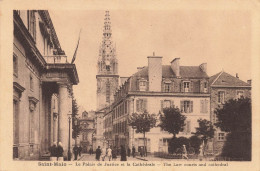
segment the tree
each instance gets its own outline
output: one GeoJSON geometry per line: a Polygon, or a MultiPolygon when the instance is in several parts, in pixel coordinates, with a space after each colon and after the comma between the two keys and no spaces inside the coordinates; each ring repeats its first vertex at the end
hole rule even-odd
{"type": "Polygon", "coordinates": [[[176,135],[181,131],[183,131],[183,128],[185,125],[184,121],[185,123],[186,116],[182,115],[179,109],[174,107],[170,107],[172,108],[165,108],[163,109],[163,113],[160,113],[160,117],[161,123],[157,126],[159,126],[165,131],[169,131],[167,132],[172,133],[174,138],[176,138],[176,135]]]}
{"type": "Polygon", "coordinates": [[[214,137],[214,133],[215,129],[214,130],[212,122],[205,119],[198,119],[199,127],[196,128],[196,132],[192,134],[196,134],[194,135],[202,138],[201,139],[206,143],[204,144],[207,144],[207,140],[214,137]]]}
{"type": "Polygon", "coordinates": [[[252,138],[251,133],[252,126],[251,125],[252,120],[251,105],[251,99],[247,98],[242,98],[240,99],[232,99],[227,102],[222,107],[216,108],[215,112],[218,119],[216,125],[223,131],[229,132],[227,136],[226,141],[222,150],[222,154],[220,154],[224,157],[229,157],[233,159],[233,160],[240,159],[251,161],[251,143],[252,145],[251,138],[252,138]]]}
{"type": "MultiPolygon", "coordinates": [[[[137,133],[142,133],[144,138],[144,148],[146,149],[146,138],[145,136],[146,132],[149,132],[151,128],[155,127],[156,123],[156,118],[155,114],[150,114],[146,111],[144,111],[144,112],[140,114],[134,113],[130,116],[128,121],[130,126],[132,126],[133,129],[137,129],[134,131],[137,133]]],[[[145,150],[145,154],[147,151],[147,150],[145,150]]]]}

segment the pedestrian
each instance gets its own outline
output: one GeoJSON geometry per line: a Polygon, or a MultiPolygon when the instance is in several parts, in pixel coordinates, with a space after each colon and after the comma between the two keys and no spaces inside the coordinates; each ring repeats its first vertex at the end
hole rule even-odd
{"type": "Polygon", "coordinates": [[[74,160],[77,160],[78,154],[78,148],[76,144],[73,149],[74,156],[74,160]]]}
{"type": "Polygon", "coordinates": [[[129,158],[131,154],[131,149],[128,147],[127,154],[129,158]]]}
{"type": "Polygon", "coordinates": [[[140,154],[142,158],[143,156],[143,147],[140,147],[140,154]]]}
{"type": "Polygon", "coordinates": [[[203,154],[203,147],[204,146],[200,145],[199,154],[199,160],[202,161],[204,155],[203,154]]]}
{"type": "Polygon", "coordinates": [[[135,156],[135,150],[136,150],[134,146],[132,148],[132,153],[133,159],[135,156]]]}
{"type": "Polygon", "coordinates": [[[94,154],[93,153],[93,148],[91,147],[89,151],[90,155],[94,154]]]}
{"type": "Polygon", "coordinates": [[[185,159],[183,158],[188,159],[186,146],[184,145],[183,144],[182,151],[182,158],[185,159]]]}
{"type": "Polygon", "coordinates": [[[117,149],[115,145],[114,148],[112,150],[112,160],[116,160],[117,156],[117,149]]]}
{"type": "Polygon", "coordinates": [[[109,145],[109,148],[107,150],[107,156],[109,160],[110,161],[111,161],[112,155],[112,150],[109,145]]]}
{"type": "Polygon", "coordinates": [[[78,148],[78,152],[80,157],[81,157],[81,153],[82,149],[81,144],[78,148]]]}
{"type": "Polygon", "coordinates": [[[106,149],[103,147],[101,150],[101,157],[102,161],[104,161],[106,156],[106,149]]]}
{"type": "Polygon", "coordinates": [[[61,141],[60,143],[59,141],[57,149],[57,153],[58,161],[63,161],[64,160],[63,155],[64,150],[63,149],[61,141]]]}
{"type": "Polygon", "coordinates": [[[121,157],[121,161],[127,161],[126,154],[126,150],[124,146],[122,144],[121,146],[121,151],[120,149],[121,157]]]}
{"type": "Polygon", "coordinates": [[[101,151],[100,146],[98,146],[98,148],[96,150],[96,160],[99,161],[100,161],[101,151]]]}
{"type": "Polygon", "coordinates": [[[50,161],[57,161],[57,147],[56,142],[53,142],[53,145],[49,148],[50,154],[50,161]]]}

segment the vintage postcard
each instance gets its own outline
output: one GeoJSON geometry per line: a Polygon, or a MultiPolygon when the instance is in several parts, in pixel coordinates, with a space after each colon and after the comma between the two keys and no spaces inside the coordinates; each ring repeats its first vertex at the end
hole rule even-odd
{"type": "Polygon", "coordinates": [[[136,170],[256,170],[260,170],[259,157],[259,93],[260,1],[254,1],[170,1],[28,1],[9,1],[1,0],[0,5],[0,44],[1,114],[0,145],[1,149],[0,170],[115,170],[119,169],[136,170]]]}

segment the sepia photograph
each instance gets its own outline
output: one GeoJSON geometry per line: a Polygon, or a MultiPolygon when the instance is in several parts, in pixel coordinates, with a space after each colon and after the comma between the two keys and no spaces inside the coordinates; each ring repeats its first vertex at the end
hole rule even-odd
{"type": "MultiPolygon", "coordinates": [[[[99,170],[98,167],[134,166],[146,168],[158,167],[171,169],[209,167],[225,170],[235,163],[251,163],[259,158],[259,149],[255,143],[259,141],[259,135],[254,134],[254,126],[259,124],[259,118],[255,112],[258,108],[255,101],[258,88],[253,89],[253,85],[258,84],[259,79],[254,70],[257,62],[255,53],[260,48],[254,49],[259,41],[253,34],[256,32],[255,13],[245,8],[220,8],[216,9],[196,8],[141,8],[125,7],[80,8],[75,4],[75,9],[53,8],[35,8],[9,8],[10,43],[13,59],[9,66],[8,76],[12,85],[4,94],[5,97],[10,96],[10,108],[8,124],[10,141],[8,148],[12,158],[8,159],[13,165],[21,163],[25,164],[36,161],[33,167],[44,169],[57,166],[62,167],[94,167],[99,170]]],[[[1,56],[1,68],[5,67],[1,56]]],[[[0,78],[4,80],[2,72],[0,78]]]]}

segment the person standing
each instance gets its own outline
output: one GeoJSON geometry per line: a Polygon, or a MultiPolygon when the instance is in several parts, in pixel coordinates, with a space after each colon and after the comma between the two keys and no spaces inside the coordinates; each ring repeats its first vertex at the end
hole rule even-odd
{"type": "Polygon", "coordinates": [[[63,149],[61,141],[60,143],[59,141],[57,149],[57,153],[58,161],[63,161],[64,160],[63,155],[64,150],[63,149]]]}
{"type": "Polygon", "coordinates": [[[93,153],[93,148],[91,146],[89,152],[91,156],[93,153]]]}
{"type": "Polygon", "coordinates": [[[134,146],[132,148],[132,153],[133,159],[135,156],[135,150],[136,150],[134,146]]]}
{"type": "Polygon", "coordinates": [[[96,160],[99,161],[100,161],[101,151],[100,146],[98,146],[98,148],[96,150],[96,160]]]}
{"type": "Polygon", "coordinates": [[[131,150],[128,146],[127,153],[128,157],[130,157],[131,151],[131,150]]]}
{"type": "Polygon", "coordinates": [[[81,157],[81,153],[82,149],[81,144],[78,148],[79,157],[81,157]]]}
{"type": "Polygon", "coordinates": [[[124,146],[122,144],[121,146],[121,152],[120,150],[121,157],[121,161],[127,161],[126,154],[126,150],[124,146]]]}
{"type": "Polygon", "coordinates": [[[52,146],[49,148],[50,154],[50,161],[57,161],[57,146],[55,141],[52,146]]]}
{"type": "Polygon", "coordinates": [[[185,159],[183,158],[188,159],[186,146],[184,145],[183,144],[182,153],[182,158],[185,159]]]}
{"type": "Polygon", "coordinates": [[[111,161],[112,155],[112,150],[109,145],[109,148],[107,150],[107,156],[109,160],[110,161],[111,161]]]}
{"type": "Polygon", "coordinates": [[[106,149],[103,147],[101,150],[101,157],[102,161],[104,161],[106,156],[106,149]]]}
{"type": "Polygon", "coordinates": [[[142,158],[143,156],[143,147],[140,147],[140,154],[142,158]]]}
{"type": "Polygon", "coordinates": [[[76,144],[73,149],[74,156],[74,160],[77,160],[78,152],[78,148],[76,144]]]}
{"type": "Polygon", "coordinates": [[[114,148],[112,150],[112,160],[116,160],[117,156],[117,150],[115,145],[114,148]]]}

